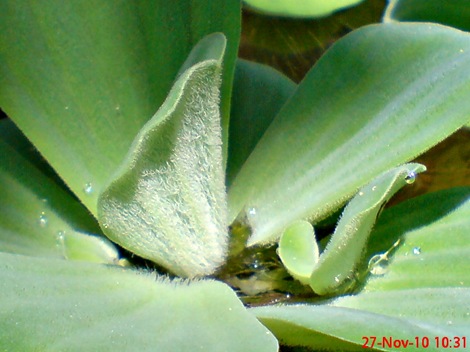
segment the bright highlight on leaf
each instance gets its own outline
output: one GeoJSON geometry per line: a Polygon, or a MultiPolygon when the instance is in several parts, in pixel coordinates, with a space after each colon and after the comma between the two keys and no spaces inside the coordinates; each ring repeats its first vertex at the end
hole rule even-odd
{"type": "Polygon", "coordinates": [[[134,253],[164,266],[176,274],[187,278],[211,274],[225,259],[227,248],[226,198],[222,157],[222,145],[219,106],[219,96],[221,64],[226,42],[223,34],[214,34],[204,38],[194,49],[183,67],[187,68],[177,80],[163,105],[141,131],[135,140],[127,158],[113,180],[100,197],[98,211],[100,222],[107,236],[134,253]]]}

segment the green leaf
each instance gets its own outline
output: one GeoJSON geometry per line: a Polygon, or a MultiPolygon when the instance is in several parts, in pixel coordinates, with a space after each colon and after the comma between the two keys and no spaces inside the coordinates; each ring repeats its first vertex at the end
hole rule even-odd
{"type": "Polygon", "coordinates": [[[229,145],[229,156],[227,168],[227,179],[230,184],[256,145],[259,140],[281,108],[294,91],[296,86],[292,81],[277,71],[267,66],[243,60],[238,60],[235,72],[231,111],[229,145]]]}
{"type": "Polygon", "coordinates": [[[46,350],[51,351],[154,351],[277,351],[277,343],[273,336],[251,315],[247,312],[232,290],[224,284],[213,281],[192,282],[189,286],[186,282],[172,282],[158,278],[154,274],[123,269],[119,267],[27,257],[0,253],[0,288],[2,295],[0,302],[0,339],[3,350],[28,351],[46,350]]]}
{"type": "Polygon", "coordinates": [[[348,7],[356,5],[363,0],[244,0],[245,3],[256,10],[264,12],[273,15],[292,17],[320,17],[329,15],[338,10],[348,7]]]}
{"type": "Polygon", "coordinates": [[[412,21],[421,22],[434,22],[458,28],[463,30],[470,31],[470,9],[468,0],[455,0],[451,1],[435,0],[391,0],[388,4],[383,17],[383,22],[408,22],[412,21]]]}
{"type": "Polygon", "coordinates": [[[416,174],[425,171],[425,166],[418,164],[407,164],[391,170],[380,176],[367,185],[361,188],[358,193],[348,204],[345,209],[330,241],[311,272],[310,285],[315,292],[322,295],[334,293],[346,281],[354,276],[355,270],[363,254],[371,231],[381,210],[388,200],[400,189],[405,185],[414,182],[416,174]]]}
{"type": "MultiPolygon", "coordinates": [[[[339,297],[321,304],[261,307],[250,310],[279,338],[281,343],[296,345],[307,345],[313,348],[340,348],[345,351],[359,350],[364,341],[363,336],[390,337],[394,339],[408,339],[414,342],[416,336],[421,337],[427,336],[430,340],[429,351],[443,351],[435,343],[435,337],[443,337],[466,336],[470,328],[470,272],[468,268],[468,258],[470,254],[470,206],[469,189],[460,188],[428,195],[410,200],[400,206],[402,213],[406,208],[409,212],[404,224],[401,217],[395,215],[388,226],[389,232],[381,231],[384,241],[396,231],[402,236],[399,246],[389,254],[388,266],[384,272],[379,275],[371,275],[362,291],[355,295],[339,297]],[[447,214],[441,213],[437,216],[435,202],[443,209],[455,208],[447,214]],[[436,214],[430,217],[424,203],[431,204],[431,212],[436,214]]],[[[401,350],[398,348],[383,348],[376,346],[377,350],[401,350]]],[[[385,211],[391,213],[396,211],[392,209],[385,211]]]]}
{"type": "Polygon", "coordinates": [[[97,198],[112,174],[123,160],[136,134],[162,104],[176,77],[177,73],[193,46],[206,34],[221,31],[229,38],[224,65],[221,105],[225,138],[227,137],[232,79],[239,38],[240,22],[240,3],[236,0],[229,0],[222,3],[193,0],[169,3],[165,0],[152,0],[140,2],[96,0],[69,2],[55,0],[44,3],[8,1],[0,2],[0,107],[11,117],[92,213],[96,215],[97,198]]]}
{"type": "Polygon", "coordinates": [[[450,28],[429,24],[389,24],[370,26],[357,30],[336,43],[310,72],[268,129],[230,187],[229,194],[230,219],[243,218],[247,209],[256,209],[256,216],[248,218],[253,232],[248,245],[275,240],[289,224],[298,219],[308,219],[315,223],[337,209],[362,186],[382,173],[413,158],[443,139],[467,122],[470,115],[470,100],[466,99],[470,90],[470,35],[450,28]]]}
{"type": "Polygon", "coordinates": [[[303,221],[297,221],[288,227],[283,233],[280,238],[278,252],[283,264],[293,277],[305,284],[309,284],[311,274],[317,264],[319,257],[319,249],[315,237],[314,230],[310,223],[303,221]]]}
{"type": "Polygon", "coordinates": [[[0,154],[2,158],[0,165],[0,239],[0,252],[6,252],[22,254],[89,261],[93,262],[114,263],[118,262],[118,254],[115,246],[102,236],[91,234],[100,234],[101,232],[97,224],[84,207],[67,192],[55,183],[44,171],[40,161],[40,157],[9,120],[0,121],[0,136],[6,133],[17,142],[10,145],[0,138],[0,154]]]}
{"type": "Polygon", "coordinates": [[[166,101],[155,115],[143,128],[137,137],[126,159],[112,181],[100,197],[98,212],[100,222],[107,236],[132,252],[162,265],[180,276],[191,277],[211,274],[223,263],[226,255],[228,243],[226,198],[222,157],[222,145],[219,108],[219,95],[221,64],[225,45],[225,37],[221,34],[214,34],[204,38],[194,49],[188,60],[191,64],[197,57],[205,60],[191,66],[181,75],[170,92],[166,101]]]}

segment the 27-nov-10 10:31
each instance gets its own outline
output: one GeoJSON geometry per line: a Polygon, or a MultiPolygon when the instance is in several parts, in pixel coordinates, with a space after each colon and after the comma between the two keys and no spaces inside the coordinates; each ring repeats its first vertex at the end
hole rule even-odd
{"type": "Polygon", "coordinates": [[[417,336],[412,339],[402,339],[391,336],[362,336],[362,342],[363,340],[362,348],[366,349],[371,348],[384,348],[405,349],[409,348],[420,349],[426,349],[430,348],[435,349],[437,348],[442,349],[450,349],[463,350],[467,348],[467,337],[463,336],[451,336],[453,337],[441,336],[430,337],[424,336],[417,336]]]}

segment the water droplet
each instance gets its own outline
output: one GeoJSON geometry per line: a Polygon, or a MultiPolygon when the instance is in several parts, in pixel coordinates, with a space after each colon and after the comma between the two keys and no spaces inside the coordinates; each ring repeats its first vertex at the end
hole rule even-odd
{"type": "Polygon", "coordinates": [[[338,275],[334,277],[335,282],[338,283],[340,282],[340,275],[338,275]]]}
{"type": "Polygon", "coordinates": [[[120,106],[118,104],[115,108],[116,111],[119,111],[120,110],[120,106]]]}
{"type": "Polygon", "coordinates": [[[69,110],[69,106],[65,106],[65,110],[69,110]]]}
{"type": "Polygon", "coordinates": [[[56,235],[56,245],[58,246],[62,246],[64,245],[65,235],[65,231],[58,231],[56,235]]]}
{"type": "Polygon", "coordinates": [[[47,198],[43,198],[40,200],[44,203],[47,203],[48,201],[48,199],[47,198]]]}
{"type": "Polygon", "coordinates": [[[408,173],[405,178],[405,182],[408,184],[413,184],[415,182],[416,178],[416,173],[412,171],[408,172],[408,173]]]}
{"type": "Polygon", "coordinates": [[[106,229],[110,226],[106,223],[103,223],[102,226],[102,227],[106,229]]]}
{"type": "Polygon", "coordinates": [[[248,217],[252,217],[256,216],[257,212],[256,208],[254,207],[249,207],[247,213],[248,217]]]}
{"type": "Polygon", "coordinates": [[[257,259],[253,261],[251,265],[251,268],[256,269],[257,269],[261,266],[259,260],[257,260],[257,259]]]}
{"type": "Polygon", "coordinates": [[[462,53],[465,51],[462,49],[459,50],[461,54],[462,53]]]}
{"type": "Polygon", "coordinates": [[[373,186],[372,189],[372,191],[375,191],[377,188],[377,186],[373,186]]]}
{"type": "Polygon", "coordinates": [[[45,227],[46,227],[48,223],[48,219],[46,215],[45,216],[45,212],[41,212],[41,213],[38,220],[39,226],[44,228],[45,227]]]}
{"type": "Polygon", "coordinates": [[[87,182],[89,183],[86,183],[83,189],[83,190],[87,195],[92,194],[94,190],[93,191],[93,186],[91,182],[87,182]]]}
{"type": "Polygon", "coordinates": [[[453,321],[447,321],[447,325],[452,325],[453,323],[453,321]]]}
{"type": "Polygon", "coordinates": [[[359,191],[359,196],[363,196],[364,194],[365,193],[361,191],[360,193],[359,191]]]}
{"type": "Polygon", "coordinates": [[[286,299],[290,299],[291,297],[291,295],[290,294],[286,294],[285,297],[286,299]]]}
{"type": "Polygon", "coordinates": [[[421,248],[419,247],[415,247],[412,249],[412,253],[415,255],[420,255],[421,253],[421,248]]]}
{"type": "Polygon", "coordinates": [[[368,265],[369,269],[369,272],[373,275],[383,275],[387,273],[388,269],[388,259],[386,255],[382,254],[377,254],[370,258],[368,265]]]}

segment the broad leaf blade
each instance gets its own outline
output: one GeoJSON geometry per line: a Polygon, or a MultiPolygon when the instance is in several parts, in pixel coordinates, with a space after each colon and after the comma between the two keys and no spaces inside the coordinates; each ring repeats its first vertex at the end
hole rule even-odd
{"type": "MultiPolygon", "coordinates": [[[[427,336],[430,340],[429,351],[442,351],[435,343],[434,337],[465,336],[470,330],[470,272],[468,268],[468,258],[470,254],[470,198],[463,202],[452,190],[430,195],[408,201],[408,219],[402,227],[407,228],[410,223],[421,224],[419,227],[404,233],[399,247],[390,254],[388,270],[381,275],[372,275],[362,291],[352,296],[345,296],[316,305],[297,305],[278,307],[260,307],[252,310],[269,329],[283,342],[294,345],[305,344],[315,348],[340,346],[345,351],[355,351],[364,343],[363,336],[392,336],[396,339],[408,339],[414,342],[416,337],[427,336]],[[430,203],[438,202],[445,208],[457,207],[449,213],[423,223],[422,219],[427,217],[426,207],[421,206],[423,200],[430,203]],[[351,344],[348,346],[342,346],[345,341],[351,344]],[[421,247],[419,252],[415,250],[416,246],[421,247]]],[[[383,232],[384,241],[390,231],[399,230],[401,223],[401,217],[394,217],[394,223],[388,232],[383,232]]],[[[393,347],[385,350],[401,350],[393,347]]],[[[461,194],[469,194],[461,189],[461,194]]]]}
{"type": "Polygon", "coordinates": [[[227,183],[231,183],[278,112],[295,90],[296,84],[274,69],[264,65],[243,60],[238,60],[235,72],[230,121],[229,155],[227,167],[227,183]]]}
{"type": "Polygon", "coordinates": [[[116,263],[118,259],[118,254],[115,246],[102,236],[91,234],[102,234],[96,222],[83,206],[69,193],[55,183],[47,174],[42,167],[39,154],[26,150],[32,147],[9,121],[5,120],[0,122],[1,134],[8,132],[10,137],[14,138],[17,143],[18,149],[0,140],[0,154],[2,158],[0,165],[0,252],[8,252],[12,253],[61,258],[107,263],[116,263]]]}
{"type": "Polygon", "coordinates": [[[225,138],[227,136],[231,83],[238,44],[240,20],[240,2],[235,0],[210,3],[204,0],[192,0],[168,3],[164,0],[152,0],[140,2],[116,1],[110,2],[106,0],[73,2],[53,1],[45,3],[8,1],[0,3],[0,87],[0,106],[19,126],[91,212],[96,216],[96,203],[99,194],[113,172],[123,160],[136,134],[162,104],[180,68],[193,46],[205,35],[219,31],[224,32],[229,39],[224,69],[221,103],[225,138]]]}
{"type": "Polygon", "coordinates": [[[435,22],[454,27],[468,31],[470,30],[470,8],[468,0],[455,0],[451,1],[435,0],[391,0],[387,6],[384,15],[383,22],[409,22],[413,21],[420,22],[435,22]]]}
{"type": "Polygon", "coordinates": [[[232,290],[223,284],[211,281],[187,283],[172,282],[160,279],[147,272],[141,273],[112,266],[105,266],[74,262],[40,259],[0,253],[0,288],[2,295],[0,302],[0,340],[3,349],[27,351],[39,350],[58,351],[153,351],[192,351],[201,349],[208,351],[277,351],[277,342],[267,330],[247,312],[232,290]]]}
{"type": "Polygon", "coordinates": [[[352,6],[356,5],[363,0],[281,0],[244,0],[248,5],[256,10],[264,12],[272,15],[292,17],[320,17],[329,15],[336,11],[352,6]]]}
{"type": "Polygon", "coordinates": [[[194,49],[187,66],[197,58],[205,58],[202,62],[193,65],[181,75],[170,92],[166,101],[155,115],[143,128],[137,137],[126,159],[110,184],[99,198],[99,219],[107,236],[134,253],[157,262],[180,276],[191,277],[211,274],[225,259],[228,244],[225,183],[222,156],[222,145],[219,106],[219,97],[221,62],[225,45],[225,37],[221,34],[214,34],[204,38],[194,49]]]}
{"type": "Polygon", "coordinates": [[[340,206],[363,185],[386,170],[408,161],[440,141],[466,123],[470,114],[470,101],[466,99],[470,90],[470,35],[453,29],[431,24],[372,25],[358,30],[336,43],[311,71],[271,125],[243,167],[229,190],[230,221],[250,208],[255,208],[257,216],[250,219],[253,234],[248,243],[253,244],[274,240],[288,224],[300,218],[309,219],[315,222],[325,217],[340,206]]]}
{"type": "Polygon", "coordinates": [[[362,257],[371,231],[382,208],[393,195],[406,184],[414,182],[417,173],[423,172],[426,168],[422,165],[410,163],[393,169],[376,178],[367,185],[361,188],[356,196],[346,206],[330,241],[312,271],[310,278],[310,285],[315,292],[322,295],[334,293],[342,284],[353,276],[362,257]]]}

